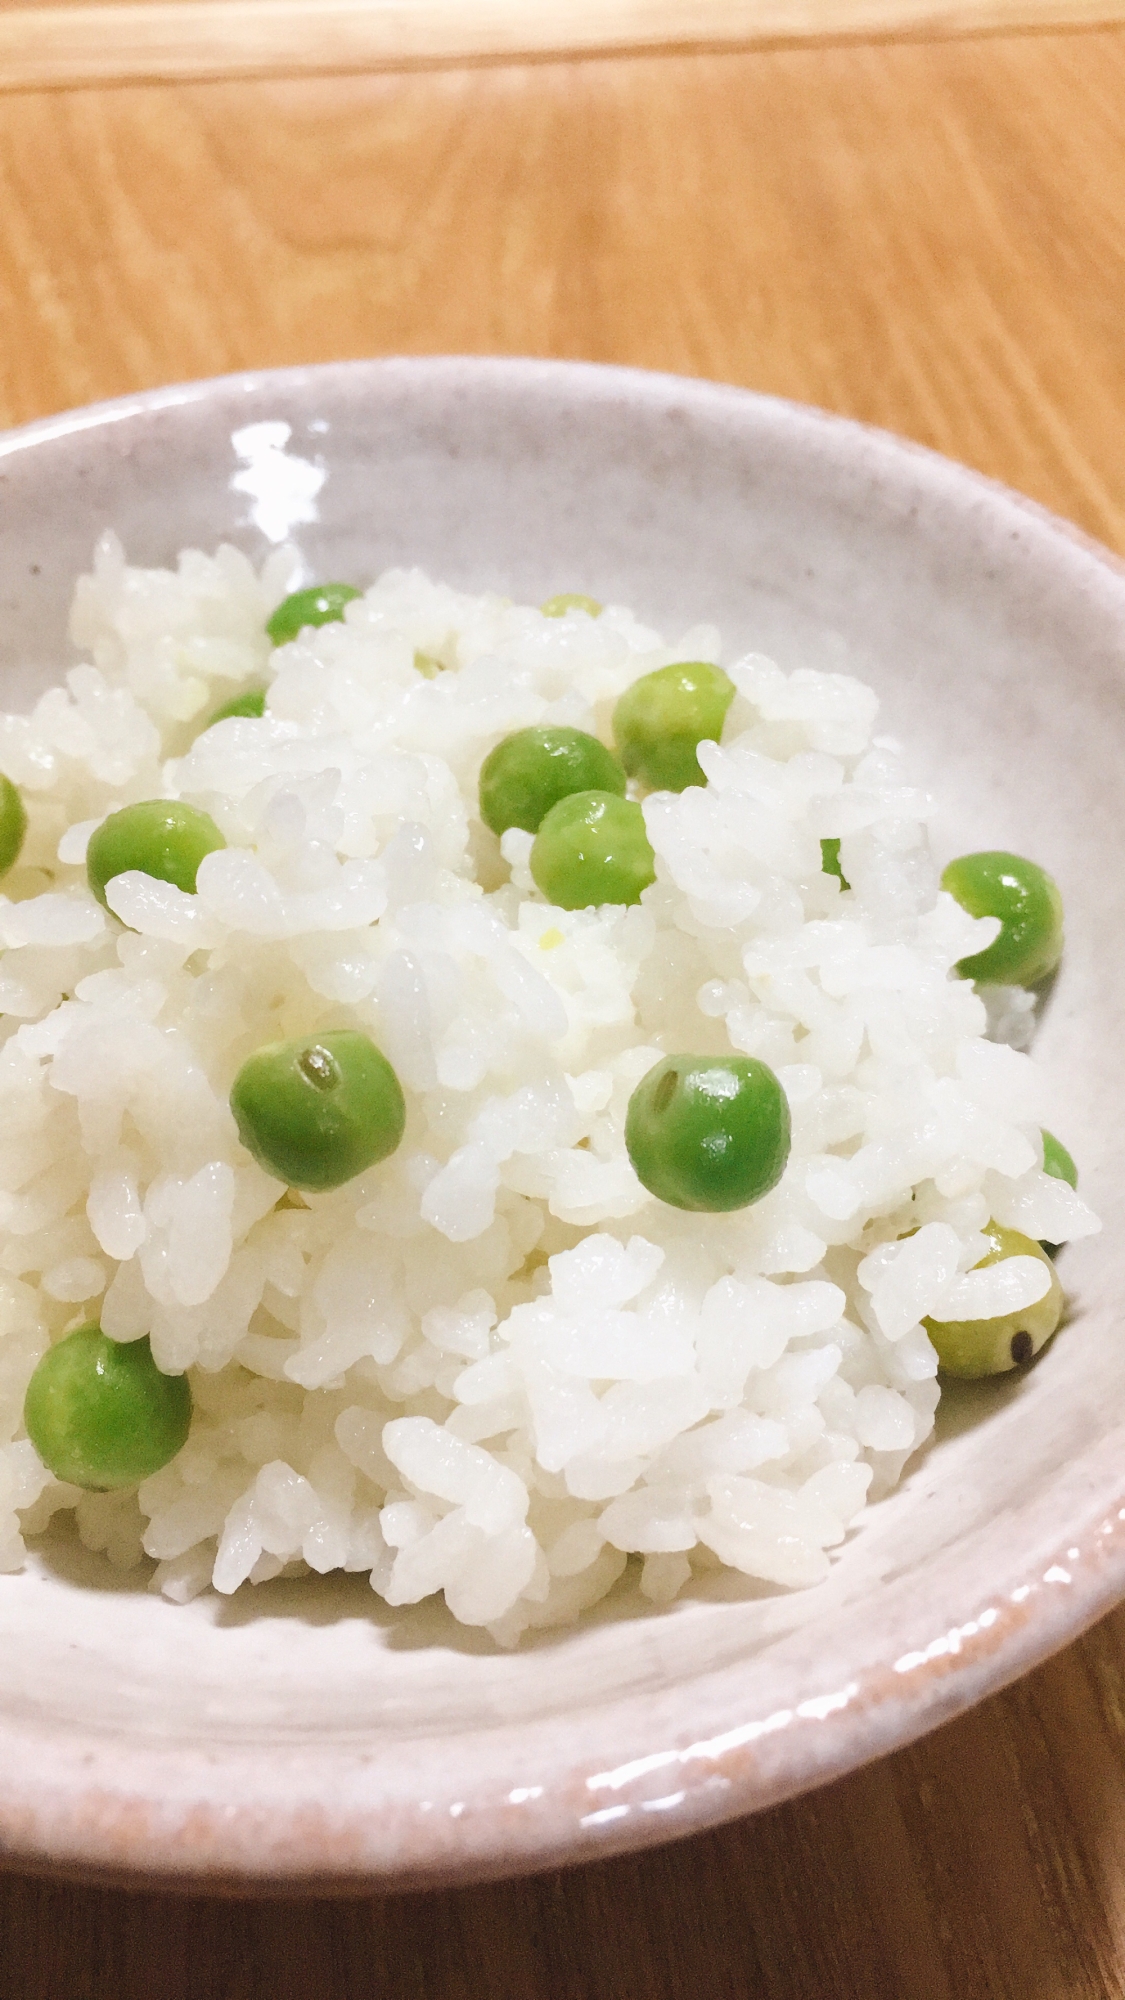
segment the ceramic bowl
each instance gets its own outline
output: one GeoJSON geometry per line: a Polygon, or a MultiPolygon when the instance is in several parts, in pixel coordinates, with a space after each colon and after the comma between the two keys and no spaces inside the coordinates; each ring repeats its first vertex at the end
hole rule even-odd
{"type": "Polygon", "coordinates": [[[842,1550],[823,1586],[786,1595],[718,1577],[664,1611],[619,1594],[579,1628],[503,1654],[431,1606],[390,1613],[360,1579],[269,1585],[176,1608],[62,1540],[0,1583],[0,1849],[10,1865],[248,1889],[389,1887],[498,1875],[660,1841],[781,1800],[907,1741],[992,1691],[1071,1638],[1125,1591],[1125,1410],[1122,995],[1116,941],[1125,927],[1125,700],[1125,573],[1109,555],[1024,500],[914,446],[807,409],[703,383],[576,365],[456,359],[351,363],[195,384],[61,417],[0,439],[0,637],[5,706],[17,705],[65,665],[68,592],[107,523],[141,564],[230,538],[257,557],[292,533],[318,573],[368,579],[389,563],[417,563],[458,585],[536,601],[563,587],[627,602],[669,632],[714,619],[728,647],[847,667],[877,686],[886,722],[946,802],[937,840],[945,853],[997,846],[1032,852],[1058,876],[1068,905],[1068,954],[1037,1040],[1059,1102],[1057,1117],[1106,1232],[1063,1255],[1072,1322],[1027,1374],[944,1397],[936,1441],[842,1550]]]}

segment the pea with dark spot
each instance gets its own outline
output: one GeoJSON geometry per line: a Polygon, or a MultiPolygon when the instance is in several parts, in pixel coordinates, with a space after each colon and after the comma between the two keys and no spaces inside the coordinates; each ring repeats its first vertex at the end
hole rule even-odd
{"type": "Polygon", "coordinates": [[[775,1072],[756,1059],[740,1055],[720,1056],[669,1055],[646,1074],[631,1096],[626,1117],[625,1144],[638,1178],[652,1195],[672,1206],[693,1211],[724,1212],[743,1208],[765,1196],[781,1180],[790,1150],[790,1118],[787,1100],[775,1072]]]}
{"type": "Polygon", "coordinates": [[[405,1126],[405,1100],[395,1070],[374,1043],[359,1030],[344,1029],[296,1040],[265,1045],[242,1063],[229,1097],[241,1141],[266,1172],[296,1188],[322,1192],[340,1186],[391,1155],[400,1144],[405,1126]]]}
{"type": "Polygon", "coordinates": [[[990,1221],[984,1232],[992,1247],[974,1268],[984,1268],[1013,1257],[1033,1257],[1046,1264],[1051,1279],[1043,1296],[1031,1306],[987,1319],[942,1322],[927,1318],[922,1321],[938,1354],[940,1368],[945,1374],[971,1379],[1001,1373],[1030,1360],[1056,1331],[1065,1301],[1057,1275],[1041,1246],[1021,1233],[990,1221]]]}

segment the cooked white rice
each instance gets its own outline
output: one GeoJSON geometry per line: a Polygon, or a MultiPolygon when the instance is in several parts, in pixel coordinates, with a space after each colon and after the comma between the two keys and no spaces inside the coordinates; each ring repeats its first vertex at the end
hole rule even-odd
{"type": "Polygon", "coordinates": [[[985,1001],[950,969],[996,934],[941,893],[925,826],[930,807],[875,726],[876,698],[854,679],[747,657],[726,667],[738,690],[719,746],[700,749],[708,787],[644,801],[658,877],[638,907],[565,912],[545,904],[528,874],[529,834],[488,835],[475,814],[479,763],[508,731],[549,720],[608,734],[613,702],[635,677],[678,658],[719,659],[719,634],[701,626],[668,645],[623,608],[559,618],[392,570],[334,623],[271,654],[263,621],[297,578],[291,553],[272,557],[260,575],[233,549],[182,555],[177,572],[129,569],[112,535],[77,588],[72,635],[89,657],[26,716],[0,716],[0,765],[25,791],[31,829],[0,911],[0,1567],[13,1570],[54,1513],[73,1508],[83,1542],[123,1568],[155,1558],[154,1587],[175,1599],[304,1571],[358,1570],[392,1606],[442,1591],[454,1616],[510,1645],[525,1628],[568,1621],[608,1592],[635,1555],[641,1591],[661,1603],[717,1562],[774,1585],[815,1584],[870,1499],[887,1491],[932,1428],[939,1385],[922,1317],[981,1316],[1037,1297],[1042,1270],[974,1272],[989,1217],[1059,1243],[1098,1226],[1079,1197],[1041,1171],[1042,1080],[1026,1053],[1031,999],[1009,991],[985,1001]],[[227,1100],[235,1070],[261,1042],[350,1024],[368,1031],[395,1065],[408,1097],[407,1135],[395,1157],[330,1194],[291,1196],[241,1149],[227,1100]],[[792,1106],[793,1153],[778,1189],[741,1213],[701,1217],[662,1206],[637,1182],[622,1140],[628,1095],[662,1053],[735,1049],[774,1067],[792,1106]],[[48,1343],[93,1317],[122,1342],[147,1334],[163,1370],[190,1370],[196,1414],[186,1448],[135,1494],[84,1495],[47,1474],[21,1428],[27,1380],[48,1343]],[[85,841],[107,811],[160,794],[188,800],[215,816],[229,845],[203,860],[194,897],[135,873],[110,885],[111,921],[86,886],[85,841]],[[217,701],[268,680],[268,715],[195,733],[217,701]],[[850,894],[820,869],[820,840],[837,836],[850,894]]]}

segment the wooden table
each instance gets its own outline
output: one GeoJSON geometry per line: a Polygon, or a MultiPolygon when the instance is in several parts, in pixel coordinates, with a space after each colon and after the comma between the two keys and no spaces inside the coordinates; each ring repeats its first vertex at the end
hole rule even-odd
{"type": "MultiPolygon", "coordinates": [[[[622,361],[727,379],[811,400],[908,433],[1013,483],[1125,550],[1125,31],[610,58],[339,78],[8,94],[0,103],[0,420],[11,421],[166,380],[252,366],[391,351],[510,351],[622,361]]],[[[745,2000],[1098,2000],[1125,1994],[1125,1611],[1011,1690],[916,1746],[809,1798],[674,1848],[523,1883],[355,1904],[216,1904],[3,1879],[0,1887],[0,2000],[353,2000],[745,2000]]]]}

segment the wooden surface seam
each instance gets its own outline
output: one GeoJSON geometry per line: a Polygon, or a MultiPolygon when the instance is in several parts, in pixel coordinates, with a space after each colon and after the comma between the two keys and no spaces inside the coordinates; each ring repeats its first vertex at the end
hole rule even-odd
{"type": "Polygon", "coordinates": [[[0,90],[56,88],[146,80],[185,81],[236,76],[325,73],[420,64],[600,53],[639,48],[754,46],[891,36],[939,36],[1101,26],[1125,19],[1125,0],[537,0],[320,0],[119,0],[119,4],[80,3],[0,5],[0,90]]]}

